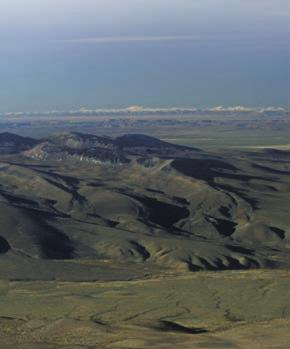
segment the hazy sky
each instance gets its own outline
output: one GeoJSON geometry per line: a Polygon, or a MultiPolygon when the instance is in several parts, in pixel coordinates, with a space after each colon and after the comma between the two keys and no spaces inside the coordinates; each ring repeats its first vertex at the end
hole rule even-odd
{"type": "Polygon", "coordinates": [[[137,104],[148,106],[211,106],[215,105],[280,106],[290,106],[290,70],[289,66],[290,52],[289,38],[290,32],[290,0],[93,0],[10,0],[0,2],[0,111],[60,109],[78,108],[82,106],[95,107],[116,107],[137,104]]]}

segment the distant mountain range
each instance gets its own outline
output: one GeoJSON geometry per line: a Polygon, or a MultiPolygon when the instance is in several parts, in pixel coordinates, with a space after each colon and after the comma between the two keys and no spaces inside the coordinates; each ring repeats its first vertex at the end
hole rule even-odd
{"type": "Polygon", "coordinates": [[[284,114],[290,115],[290,110],[283,107],[259,107],[233,106],[219,106],[206,108],[184,107],[155,108],[137,106],[130,106],[126,108],[98,108],[96,109],[82,108],[78,110],[56,110],[46,111],[24,112],[0,112],[0,116],[6,116],[10,117],[13,116],[17,117],[24,116],[46,116],[57,115],[61,116],[70,115],[96,116],[107,115],[159,115],[181,115],[226,114],[262,114],[277,115],[284,114]]]}

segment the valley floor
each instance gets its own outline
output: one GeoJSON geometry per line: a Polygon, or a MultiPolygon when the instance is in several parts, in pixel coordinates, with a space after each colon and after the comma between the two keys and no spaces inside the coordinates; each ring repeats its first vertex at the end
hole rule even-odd
{"type": "Polygon", "coordinates": [[[191,273],[130,281],[86,282],[82,283],[62,282],[0,282],[0,347],[7,349],[71,349],[172,348],[192,349],[211,348],[289,349],[290,339],[289,328],[290,324],[290,270],[267,271],[263,270],[246,271],[205,272],[191,273]]]}

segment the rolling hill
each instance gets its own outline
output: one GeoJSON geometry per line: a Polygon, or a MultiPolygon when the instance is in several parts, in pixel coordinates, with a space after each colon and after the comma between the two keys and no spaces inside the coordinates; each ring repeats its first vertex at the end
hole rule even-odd
{"type": "MultiPolygon", "coordinates": [[[[114,278],[118,269],[127,268],[121,277],[126,279],[143,275],[145,266],[149,273],[236,269],[284,267],[290,264],[288,238],[288,192],[290,188],[286,158],[290,155],[285,153],[280,161],[275,161],[271,152],[256,152],[246,157],[241,155],[228,159],[196,149],[177,146],[143,135],[127,135],[114,139],[78,133],[63,133],[36,140],[10,135],[9,138],[22,145],[16,153],[7,155],[12,143],[2,143],[2,158],[0,162],[0,204],[1,208],[0,261],[2,265],[0,277],[10,279],[38,279],[89,280],[114,278]]],[[[8,138],[0,134],[0,139],[8,138]]]]}

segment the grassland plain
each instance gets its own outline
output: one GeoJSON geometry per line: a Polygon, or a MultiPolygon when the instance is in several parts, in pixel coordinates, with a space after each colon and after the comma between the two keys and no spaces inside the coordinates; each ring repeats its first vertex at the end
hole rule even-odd
{"type": "Polygon", "coordinates": [[[216,273],[202,272],[191,274],[165,276],[144,280],[83,283],[59,282],[0,282],[1,299],[0,344],[3,348],[51,349],[120,348],[187,348],[191,349],[212,348],[251,348],[256,349],[289,348],[290,302],[290,290],[289,271],[268,271],[255,270],[251,271],[220,272],[216,273]]]}

